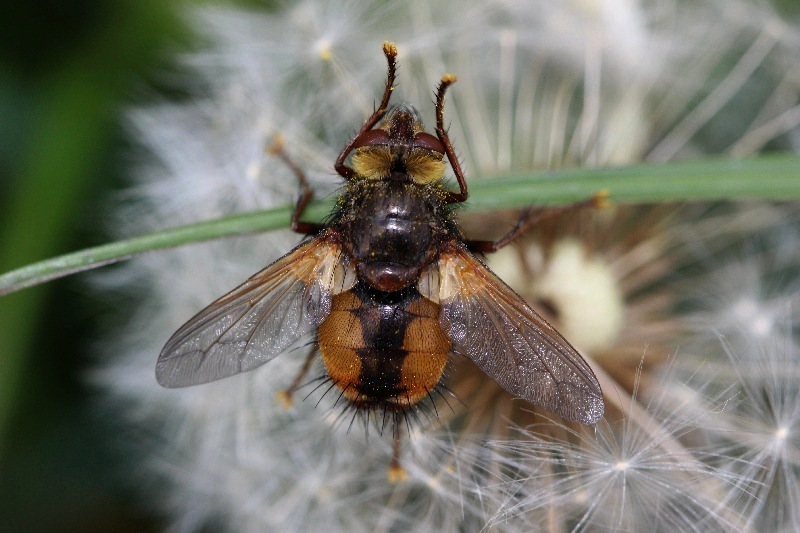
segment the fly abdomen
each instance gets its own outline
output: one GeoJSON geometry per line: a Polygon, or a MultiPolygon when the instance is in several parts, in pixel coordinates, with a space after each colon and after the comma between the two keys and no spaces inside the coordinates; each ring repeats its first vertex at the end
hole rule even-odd
{"type": "Polygon", "coordinates": [[[414,405],[429,395],[441,379],[450,351],[450,342],[441,329],[438,322],[439,306],[424,298],[414,289],[390,293],[375,291],[362,282],[351,290],[333,297],[332,312],[319,328],[318,341],[327,372],[331,379],[342,391],[345,398],[360,407],[373,408],[402,408],[414,405]]]}

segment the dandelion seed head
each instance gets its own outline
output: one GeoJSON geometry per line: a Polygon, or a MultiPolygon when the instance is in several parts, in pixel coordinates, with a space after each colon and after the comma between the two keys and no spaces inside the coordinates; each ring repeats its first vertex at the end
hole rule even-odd
{"type": "Polygon", "coordinates": [[[654,433],[633,420],[613,425],[601,423],[595,434],[585,431],[566,431],[564,435],[548,435],[546,431],[527,430],[524,439],[508,442],[494,442],[493,446],[502,449],[511,448],[515,452],[514,471],[519,472],[525,490],[510,480],[506,482],[508,490],[525,497],[508,498],[490,525],[512,517],[536,516],[536,511],[546,510],[565,517],[579,529],[584,527],[633,530],[651,529],[657,523],[659,530],[696,530],[706,527],[731,527],[731,518],[718,511],[710,495],[726,483],[724,477],[686,453],[681,453],[675,437],[690,428],[676,418],[666,424],[667,431],[654,433]],[[698,495],[690,499],[685,498],[686,491],[698,495]]]}
{"type": "Polygon", "coordinates": [[[535,279],[532,291],[536,298],[549,302],[556,309],[561,329],[574,344],[590,352],[608,348],[616,340],[622,327],[624,312],[624,301],[616,275],[602,258],[589,256],[583,245],[575,240],[565,239],[553,245],[547,262],[542,273],[535,279]]]}
{"type": "Polygon", "coordinates": [[[314,47],[320,58],[324,61],[329,61],[333,58],[332,47],[332,41],[326,38],[322,38],[317,40],[314,47]]]}
{"type": "Polygon", "coordinates": [[[574,504],[582,506],[588,502],[590,498],[590,494],[585,490],[577,490],[573,492],[573,497],[572,499],[574,504]]]}
{"type": "Polygon", "coordinates": [[[760,316],[752,322],[752,331],[755,336],[760,337],[765,337],[770,334],[773,330],[774,324],[769,316],[760,316]]]}
{"type": "MultiPolygon", "coordinates": [[[[698,332],[694,340],[704,344],[697,349],[720,353],[718,336],[724,337],[729,344],[744,357],[748,355],[755,357],[763,348],[763,344],[776,336],[787,314],[792,314],[793,302],[800,293],[800,285],[792,273],[799,258],[794,244],[798,240],[797,229],[786,223],[795,215],[776,206],[771,213],[778,221],[774,230],[749,240],[745,247],[734,252],[725,247],[709,247],[710,253],[701,260],[716,263],[716,267],[692,296],[690,303],[697,310],[690,315],[689,324],[698,332]]],[[[742,224],[755,228],[769,219],[762,210],[748,217],[746,208],[740,216],[742,224]]]]}
{"type": "MultiPolygon", "coordinates": [[[[192,389],[164,391],[155,384],[152,367],[165,339],[191,315],[296,244],[297,238],[284,233],[203,244],[141,257],[97,284],[134,286],[145,302],[128,319],[128,333],[109,349],[124,354],[96,373],[125,417],[146,457],[148,475],[159,482],[151,498],[169,512],[175,530],[199,530],[214,523],[233,531],[296,530],[479,530],[500,521],[510,529],[536,530],[559,509],[563,528],[650,530],[656,518],[688,530],[735,522],[727,514],[745,489],[761,497],[762,472],[793,457],[798,433],[790,386],[771,398],[775,410],[752,399],[754,411],[736,411],[745,421],[766,420],[759,429],[729,421],[714,435],[718,442],[752,451],[745,463],[733,461],[719,472],[681,442],[696,422],[721,418],[708,408],[703,391],[670,383],[671,399],[689,413],[662,417],[657,409],[646,409],[617,425],[603,423],[596,432],[550,423],[543,434],[529,428],[500,446],[486,446],[486,438],[498,439],[520,421],[538,420],[483,376],[479,386],[454,383],[462,401],[433,414],[417,413],[400,459],[409,479],[392,487],[385,480],[391,454],[391,429],[379,434],[380,414],[364,423],[336,404],[338,393],[307,384],[288,411],[273,399],[295,377],[306,350],[298,346],[256,371],[192,389]],[[743,476],[730,498],[712,501],[730,473],[743,476]],[[783,442],[780,452],[744,438],[745,434],[783,442]]],[[[673,140],[669,134],[709,90],[707,83],[733,49],[730,40],[745,23],[708,25],[709,16],[692,16],[697,6],[671,2],[655,7],[631,1],[492,1],[470,7],[452,3],[366,3],[300,0],[264,14],[251,10],[204,8],[194,11],[193,24],[207,37],[208,48],[182,60],[198,74],[196,99],[132,111],[130,129],[155,162],[142,165],[120,216],[122,235],[287,203],[296,197],[297,182],[287,168],[263,151],[275,133],[285,136],[287,151],[301,164],[321,198],[338,186],[331,167],[341,147],[369,113],[380,94],[385,67],[378,48],[386,38],[398,42],[402,63],[396,98],[419,103],[424,116],[431,116],[430,89],[445,71],[457,73],[459,81],[447,98],[446,121],[471,181],[489,173],[642,161],[651,143],[667,137],[661,154],[704,152],[703,137],[691,132],[673,140]]],[[[645,320],[669,306],[655,297],[637,309],[623,299],[648,282],[663,281],[675,260],[663,258],[694,226],[688,223],[668,236],[661,225],[646,242],[620,237],[634,244],[605,255],[583,242],[557,239],[555,246],[501,251],[497,270],[504,279],[556,304],[564,335],[582,349],[619,351],[618,337],[634,330],[648,342],[669,326],[645,320]],[[531,284],[530,265],[542,276],[531,284]]],[[[737,296],[752,307],[721,306],[706,312],[723,334],[744,323],[756,328],[751,337],[765,343],[781,320],[765,293],[740,291],[737,296]]],[[[707,12],[727,12],[736,2],[702,1],[707,12]]],[[[763,113],[764,121],[781,113],[777,98],[763,113]]],[[[765,516],[764,508],[747,507],[748,516],[765,516]]],[[[783,486],[798,485],[790,468],[783,486]]],[[[755,388],[740,395],[756,398],[755,388]]],[[[777,134],[757,137],[767,143],[777,134]]],[[[718,224],[708,234],[719,236],[718,224]]]]}
{"type": "MultiPolygon", "coordinates": [[[[800,374],[800,358],[794,336],[792,309],[797,295],[790,278],[782,277],[781,283],[789,282],[790,290],[783,293],[761,290],[758,299],[747,296],[736,298],[726,292],[736,304],[731,306],[729,314],[742,321],[738,330],[730,326],[717,336],[717,346],[722,349],[723,360],[715,360],[711,344],[702,343],[703,355],[711,360],[703,369],[709,387],[733,391],[735,395],[703,425],[704,438],[712,444],[715,456],[713,460],[731,480],[728,489],[718,495],[719,504],[728,506],[740,516],[741,528],[787,531],[800,527],[800,513],[796,510],[800,471],[797,459],[800,455],[800,443],[795,428],[800,427],[800,390],[797,379],[800,374]],[[768,311],[767,326],[752,326],[768,311]]],[[[769,273],[788,257],[774,263],[775,253],[774,248],[768,252],[731,260],[737,266],[761,264],[760,274],[775,279],[769,273]]],[[[798,241],[794,238],[783,241],[793,233],[778,229],[783,245],[790,247],[798,241]]],[[[729,325],[730,315],[722,324],[729,325]]],[[[753,270],[738,268],[737,272],[753,270]]]]}
{"type": "Polygon", "coordinates": [[[774,310],[769,305],[765,305],[766,302],[756,300],[752,298],[745,297],[734,303],[730,313],[731,322],[738,328],[751,334],[757,338],[765,338],[772,332],[775,326],[774,319],[774,310]]]}
{"type": "Polygon", "coordinates": [[[440,492],[442,489],[442,484],[440,479],[436,476],[428,476],[425,481],[426,486],[430,489],[435,492],[440,492]]]}

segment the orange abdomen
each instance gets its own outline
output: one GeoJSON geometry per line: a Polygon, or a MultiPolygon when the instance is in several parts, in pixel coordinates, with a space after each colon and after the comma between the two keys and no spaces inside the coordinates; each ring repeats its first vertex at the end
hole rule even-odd
{"type": "Polygon", "coordinates": [[[343,397],[360,407],[375,408],[410,407],[428,396],[441,380],[449,355],[451,345],[438,323],[439,306],[423,297],[414,289],[386,293],[373,290],[359,282],[352,290],[334,296],[331,312],[318,329],[318,342],[329,378],[343,391],[343,397]]]}

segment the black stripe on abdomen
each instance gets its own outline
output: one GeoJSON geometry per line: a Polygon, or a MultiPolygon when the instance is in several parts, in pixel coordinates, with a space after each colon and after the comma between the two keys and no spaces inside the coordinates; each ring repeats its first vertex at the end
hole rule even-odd
{"type": "Polygon", "coordinates": [[[384,401],[402,395],[406,391],[399,386],[402,381],[402,367],[408,352],[403,347],[407,326],[415,317],[406,311],[410,302],[421,297],[415,288],[389,293],[376,291],[361,281],[352,290],[362,302],[362,306],[354,312],[361,324],[364,346],[356,351],[361,361],[360,382],[360,392],[375,401],[384,401]]]}

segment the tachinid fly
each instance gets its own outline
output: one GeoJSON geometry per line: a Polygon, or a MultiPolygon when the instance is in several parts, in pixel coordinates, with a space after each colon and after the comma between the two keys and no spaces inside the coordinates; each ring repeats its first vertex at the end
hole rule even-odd
{"type": "MultiPolygon", "coordinates": [[[[406,103],[388,108],[396,73],[396,47],[385,42],[383,50],[388,62],[388,74],[381,104],[339,154],[334,168],[345,179],[345,190],[325,225],[299,220],[313,194],[303,174],[280,147],[275,152],[289,164],[300,182],[301,194],[292,216],[292,230],[310,236],[303,243],[195,315],[168,340],[157,361],[156,378],[164,387],[182,387],[204,383],[254,369],[287,350],[303,338],[316,339],[302,371],[286,393],[288,399],[320,352],[329,380],[353,407],[404,416],[438,387],[451,354],[460,354],[473,362],[507,391],[569,420],[585,424],[596,424],[605,410],[601,388],[593,372],[575,349],[482,262],[477,254],[494,251],[507,244],[533,224],[534,217],[523,218],[511,232],[497,242],[464,240],[457,226],[453,207],[467,199],[467,185],[443,122],[444,95],[456,77],[444,76],[436,91],[436,135],[425,132],[417,110],[406,103]],[[457,179],[458,192],[444,187],[445,156],[457,179]]],[[[391,472],[401,474],[398,462],[400,425],[395,419],[395,451],[391,472]]]]}

